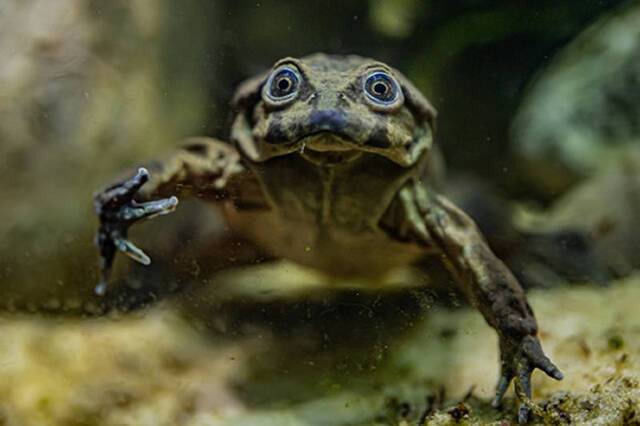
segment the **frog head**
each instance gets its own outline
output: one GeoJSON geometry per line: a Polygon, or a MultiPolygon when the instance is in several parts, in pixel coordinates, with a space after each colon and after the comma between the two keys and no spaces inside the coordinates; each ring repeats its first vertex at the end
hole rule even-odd
{"type": "Polygon", "coordinates": [[[398,71],[381,62],[356,56],[340,56],[316,54],[302,58],[285,58],[275,63],[271,70],[241,83],[232,101],[235,114],[231,137],[249,159],[260,163],[274,157],[298,153],[310,161],[326,164],[349,161],[367,153],[383,156],[404,167],[414,165],[432,146],[436,111],[420,92],[398,71]]]}

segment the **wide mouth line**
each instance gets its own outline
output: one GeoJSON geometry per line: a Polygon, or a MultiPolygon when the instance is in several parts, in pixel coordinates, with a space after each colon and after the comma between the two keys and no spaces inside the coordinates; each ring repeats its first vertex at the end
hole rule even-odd
{"type": "Polygon", "coordinates": [[[357,148],[357,142],[348,135],[328,130],[320,130],[308,133],[292,142],[291,145],[300,147],[304,145],[304,148],[318,152],[339,152],[352,150],[357,148]],[[321,143],[323,142],[315,143],[324,135],[329,137],[338,139],[337,143],[321,143]]]}

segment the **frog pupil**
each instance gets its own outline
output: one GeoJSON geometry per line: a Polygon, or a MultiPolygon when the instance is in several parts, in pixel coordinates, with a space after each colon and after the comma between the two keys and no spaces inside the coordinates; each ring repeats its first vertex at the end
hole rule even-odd
{"type": "Polygon", "coordinates": [[[375,93],[379,95],[383,95],[385,94],[387,90],[387,86],[384,84],[380,82],[378,82],[374,85],[373,89],[375,93]]]}
{"type": "Polygon", "coordinates": [[[278,81],[277,85],[279,90],[285,91],[289,89],[291,85],[291,83],[289,79],[285,77],[283,77],[278,81]]]}

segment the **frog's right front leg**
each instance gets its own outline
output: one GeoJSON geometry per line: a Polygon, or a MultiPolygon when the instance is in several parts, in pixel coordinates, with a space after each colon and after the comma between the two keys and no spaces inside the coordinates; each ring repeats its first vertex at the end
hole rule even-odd
{"type": "Polygon", "coordinates": [[[153,163],[148,168],[139,168],[134,176],[109,186],[94,197],[94,204],[100,223],[96,239],[100,254],[100,268],[101,278],[95,290],[97,294],[102,295],[106,292],[107,284],[116,254],[119,251],[136,261],[146,265],[150,264],[150,259],[146,254],[127,239],[128,228],[136,222],[172,212],[178,204],[177,195],[195,195],[211,199],[221,200],[229,197],[229,180],[242,174],[245,170],[240,163],[240,156],[233,147],[223,142],[207,138],[192,138],[185,141],[181,149],[167,160],[153,163]],[[156,200],[153,198],[170,194],[169,197],[156,200]]]}

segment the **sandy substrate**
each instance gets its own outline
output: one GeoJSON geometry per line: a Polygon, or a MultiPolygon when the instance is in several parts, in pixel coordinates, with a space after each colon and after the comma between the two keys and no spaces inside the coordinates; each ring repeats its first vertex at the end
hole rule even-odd
{"type": "MultiPolygon", "coordinates": [[[[366,339],[352,338],[338,339],[335,325],[320,333],[314,333],[314,315],[291,329],[304,330],[289,333],[251,325],[238,325],[243,332],[217,330],[204,318],[198,319],[166,303],[146,311],[116,318],[70,319],[30,316],[7,317],[0,319],[0,425],[299,425],[416,424],[420,419],[429,424],[510,424],[513,420],[513,397],[508,398],[501,410],[493,410],[488,404],[497,376],[496,335],[475,311],[466,308],[450,309],[428,306],[425,315],[406,315],[402,327],[389,331],[372,315],[359,320],[372,326],[359,330],[359,324],[340,319],[342,328],[370,334],[366,339]]],[[[640,277],[614,283],[608,288],[580,287],[532,292],[530,299],[540,321],[542,344],[567,377],[557,383],[538,372],[534,377],[537,423],[608,425],[640,423],[640,277]]],[[[320,316],[332,316],[330,305],[320,316]]],[[[283,328],[273,320],[272,328],[283,328]]]]}

